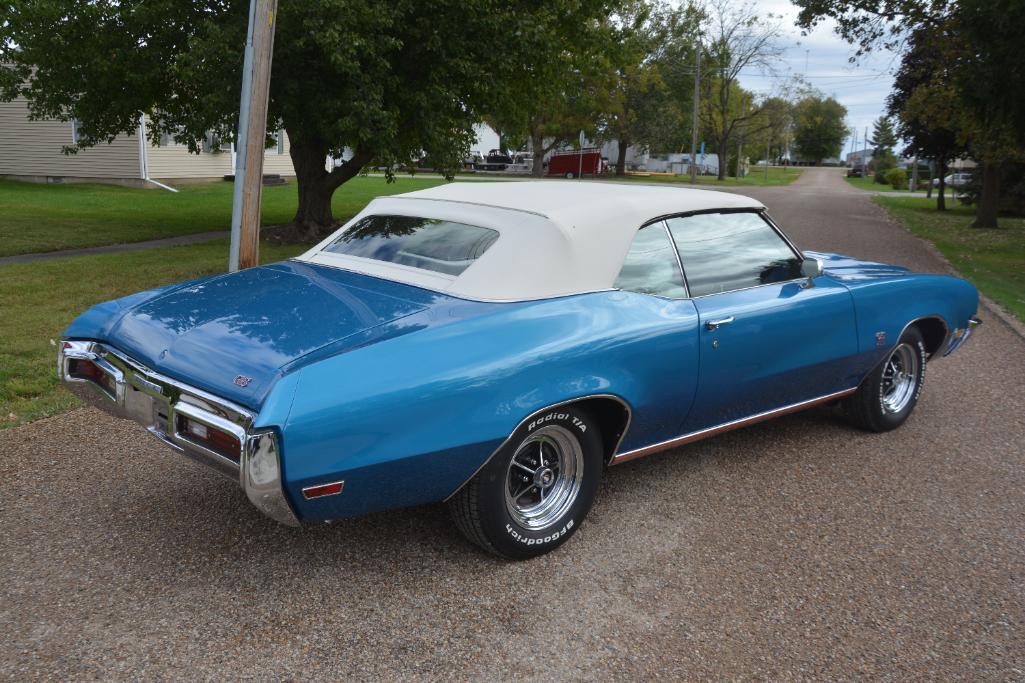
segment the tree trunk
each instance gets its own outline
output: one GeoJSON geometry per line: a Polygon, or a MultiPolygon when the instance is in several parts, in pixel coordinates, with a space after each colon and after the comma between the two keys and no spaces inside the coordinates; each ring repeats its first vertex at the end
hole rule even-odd
{"type": "Polygon", "coordinates": [[[296,174],[298,205],[296,213],[291,224],[280,229],[272,236],[275,240],[288,243],[315,242],[331,232],[337,225],[332,213],[331,202],[334,191],[345,182],[357,175],[373,156],[364,150],[357,150],[353,157],[341,166],[329,171],[325,168],[329,145],[319,140],[305,140],[290,133],[290,154],[296,174]]]}
{"type": "Polygon", "coordinates": [[[615,176],[625,176],[626,164],[626,156],[629,144],[629,142],[620,137],[618,143],[615,176]]]}
{"type": "Polygon", "coordinates": [[[544,176],[544,156],[545,154],[543,133],[535,131],[531,131],[530,137],[533,156],[532,165],[532,169],[531,176],[540,178],[544,176]]]}
{"type": "Polygon", "coordinates": [[[945,194],[946,159],[940,159],[937,166],[938,172],[938,178],[937,211],[946,211],[945,194]]]}
{"type": "Polygon", "coordinates": [[[971,227],[980,228],[998,228],[998,222],[1000,179],[1000,165],[994,162],[984,161],[982,165],[982,186],[977,208],[976,218],[971,227]]]}
{"type": "Polygon", "coordinates": [[[718,168],[718,180],[721,181],[725,179],[728,165],[728,139],[724,138],[720,143],[718,147],[718,155],[719,159],[718,168]]]}

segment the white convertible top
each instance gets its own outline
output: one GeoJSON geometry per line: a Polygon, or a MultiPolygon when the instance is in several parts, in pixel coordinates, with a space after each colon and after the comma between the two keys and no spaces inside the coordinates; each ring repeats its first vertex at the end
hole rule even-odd
{"type": "Polygon", "coordinates": [[[424,190],[374,199],[361,213],[298,259],[351,270],[476,300],[507,301],[533,300],[612,288],[637,229],[654,219],[673,214],[721,209],[763,209],[761,202],[732,193],[684,188],[607,182],[552,181],[455,182],[424,190]],[[500,233],[494,244],[458,276],[323,250],[354,224],[367,215],[399,215],[446,220],[493,229],[500,233]]]}

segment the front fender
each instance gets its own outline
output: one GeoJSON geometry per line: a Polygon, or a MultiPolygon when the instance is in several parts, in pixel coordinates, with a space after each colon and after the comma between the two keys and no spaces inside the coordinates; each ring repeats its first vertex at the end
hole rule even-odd
{"type": "Polygon", "coordinates": [[[944,275],[913,274],[891,279],[869,280],[849,287],[854,300],[858,323],[858,336],[859,350],[868,368],[873,367],[898,341],[904,329],[912,322],[926,318],[937,318],[943,321],[947,334],[958,328],[967,328],[969,318],[975,314],[979,301],[978,292],[972,284],[960,278],[944,275]]]}

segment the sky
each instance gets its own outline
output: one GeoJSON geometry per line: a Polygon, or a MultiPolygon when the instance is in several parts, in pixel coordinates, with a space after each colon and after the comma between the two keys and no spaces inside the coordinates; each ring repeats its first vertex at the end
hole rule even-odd
{"type": "MultiPolygon", "coordinates": [[[[899,59],[891,52],[883,50],[861,58],[855,65],[848,62],[856,50],[833,32],[833,22],[823,22],[805,37],[794,24],[798,9],[787,0],[759,0],[754,3],[760,14],[782,15],[782,26],[785,33],[780,45],[786,49],[776,75],[762,74],[753,69],[742,72],[740,79],[741,86],[762,95],[770,94],[779,88],[781,78],[787,74],[800,75],[826,95],[835,97],[848,111],[847,124],[858,131],[858,147],[862,147],[865,127],[871,132],[872,124],[884,111],[893,80],[892,73],[899,64],[899,59]]],[[[848,138],[841,158],[851,151],[852,139],[848,138]]]]}

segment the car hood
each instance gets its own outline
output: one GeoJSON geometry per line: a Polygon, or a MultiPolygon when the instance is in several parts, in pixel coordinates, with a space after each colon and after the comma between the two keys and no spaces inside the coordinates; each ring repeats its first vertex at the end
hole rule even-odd
{"type": "Polygon", "coordinates": [[[449,297],[402,284],[328,267],[289,261],[198,281],[164,291],[129,307],[102,335],[112,345],[157,371],[247,407],[258,408],[277,377],[302,366],[304,359],[322,357],[326,349],[333,354],[373,340],[375,331],[390,322],[419,312],[449,297]]]}
{"type": "Polygon", "coordinates": [[[805,256],[823,261],[825,273],[839,280],[845,280],[849,281],[897,277],[903,276],[911,272],[909,269],[899,266],[857,259],[852,257],[838,254],[806,251],[805,256]]]}

